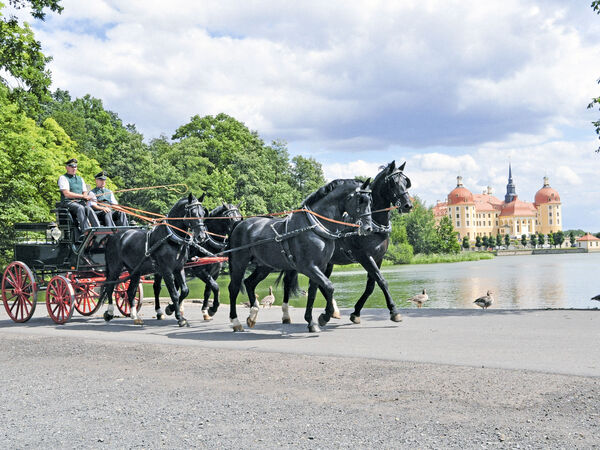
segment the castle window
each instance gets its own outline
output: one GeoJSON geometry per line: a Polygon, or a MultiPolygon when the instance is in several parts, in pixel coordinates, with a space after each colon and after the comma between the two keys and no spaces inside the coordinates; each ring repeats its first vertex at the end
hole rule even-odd
{"type": "Polygon", "coordinates": [[[488,218],[492,217],[491,216],[490,212],[489,214],[488,212],[488,218]]]}
{"type": "Polygon", "coordinates": [[[550,225],[552,225],[552,219],[550,219],[549,222],[550,225]]]}
{"type": "Polygon", "coordinates": [[[491,226],[491,221],[488,221],[488,226],[491,226]]]}
{"type": "Polygon", "coordinates": [[[552,205],[549,205],[549,209],[551,210],[552,209],[552,205]]]}
{"type": "Polygon", "coordinates": [[[549,217],[552,217],[552,212],[550,212],[549,215],[549,217]]]}
{"type": "Polygon", "coordinates": [[[456,224],[457,227],[460,227],[460,221],[457,221],[456,224]]]}
{"type": "Polygon", "coordinates": [[[498,221],[497,219],[495,223],[496,225],[497,227],[498,225],[498,221]]]}
{"type": "Polygon", "coordinates": [[[468,221],[466,221],[466,226],[468,227],[470,222],[468,221]]]}
{"type": "Polygon", "coordinates": [[[459,211],[459,207],[457,205],[455,208],[456,211],[459,211]]]}

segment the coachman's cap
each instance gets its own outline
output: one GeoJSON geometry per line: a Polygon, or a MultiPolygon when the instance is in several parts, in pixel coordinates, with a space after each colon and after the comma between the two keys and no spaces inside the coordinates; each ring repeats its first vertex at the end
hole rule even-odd
{"type": "Polygon", "coordinates": [[[77,167],[77,164],[78,162],[76,158],[70,158],[65,164],[65,165],[73,167],[77,167]]]}
{"type": "Polygon", "coordinates": [[[95,179],[107,180],[107,173],[103,171],[102,171],[95,175],[95,179]]]}

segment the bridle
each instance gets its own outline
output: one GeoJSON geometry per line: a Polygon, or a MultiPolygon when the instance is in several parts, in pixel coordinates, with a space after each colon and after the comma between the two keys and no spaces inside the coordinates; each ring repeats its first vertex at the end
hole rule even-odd
{"type": "Polygon", "coordinates": [[[371,214],[372,193],[371,189],[359,187],[353,192],[346,197],[345,205],[349,206],[355,197],[361,196],[368,195],[369,198],[367,204],[366,211],[361,213],[360,201],[355,199],[356,207],[354,212],[355,214],[354,216],[351,211],[348,211],[349,208],[346,207],[345,215],[352,220],[356,220],[355,224],[358,226],[358,234],[361,235],[362,233],[362,218],[366,216],[370,216],[371,214]]]}
{"type": "Polygon", "coordinates": [[[205,210],[203,206],[200,202],[196,200],[196,201],[185,205],[184,223],[188,229],[191,229],[193,235],[194,241],[197,241],[199,235],[205,235],[201,242],[205,240],[207,235],[206,231],[206,227],[202,219],[205,215],[205,210]],[[186,220],[187,217],[191,220],[186,220]],[[193,215],[194,212],[197,215],[193,215]]]}
{"type": "Polygon", "coordinates": [[[385,181],[388,192],[391,192],[392,198],[392,203],[397,207],[401,207],[405,204],[409,204],[409,195],[407,191],[411,186],[411,182],[409,178],[403,173],[401,169],[397,169],[385,176],[384,181],[385,181]],[[404,181],[404,191],[400,194],[397,193],[397,189],[395,187],[401,184],[402,181],[404,181]],[[390,182],[394,184],[394,186],[390,186],[390,182]]]}

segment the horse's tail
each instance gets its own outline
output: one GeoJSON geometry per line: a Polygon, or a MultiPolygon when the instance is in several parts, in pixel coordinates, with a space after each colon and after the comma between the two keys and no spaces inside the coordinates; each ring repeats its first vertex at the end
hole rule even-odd
{"type": "Polygon", "coordinates": [[[276,280],[275,284],[276,288],[280,283],[283,276],[285,276],[284,281],[284,285],[287,281],[291,296],[296,297],[299,295],[300,291],[298,281],[298,271],[281,271],[276,280]]]}

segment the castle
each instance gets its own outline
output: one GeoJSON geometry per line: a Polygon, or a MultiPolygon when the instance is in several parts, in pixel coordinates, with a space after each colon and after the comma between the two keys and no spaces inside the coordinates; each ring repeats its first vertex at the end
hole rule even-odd
{"type": "Polygon", "coordinates": [[[503,235],[508,235],[513,238],[521,238],[523,234],[528,235],[536,233],[549,234],[562,230],[561,201],[558,192],[549,185],[548,177],[544,177],[543,187],[537,191],[533,203],[522,201],[518,198],[512,176],[512,169],[509,163],[509,172],[504,201],[494,197],[490,186],[481,194],[473,194],[463,186],[461,175],[457,177],[457,186],[448,195],[446,202],[438,202],[432,209],[438,223],[444,215],[449,217],[461,241],[465,236],[471,241],[475,241],[476,237],[503,235]]]}

